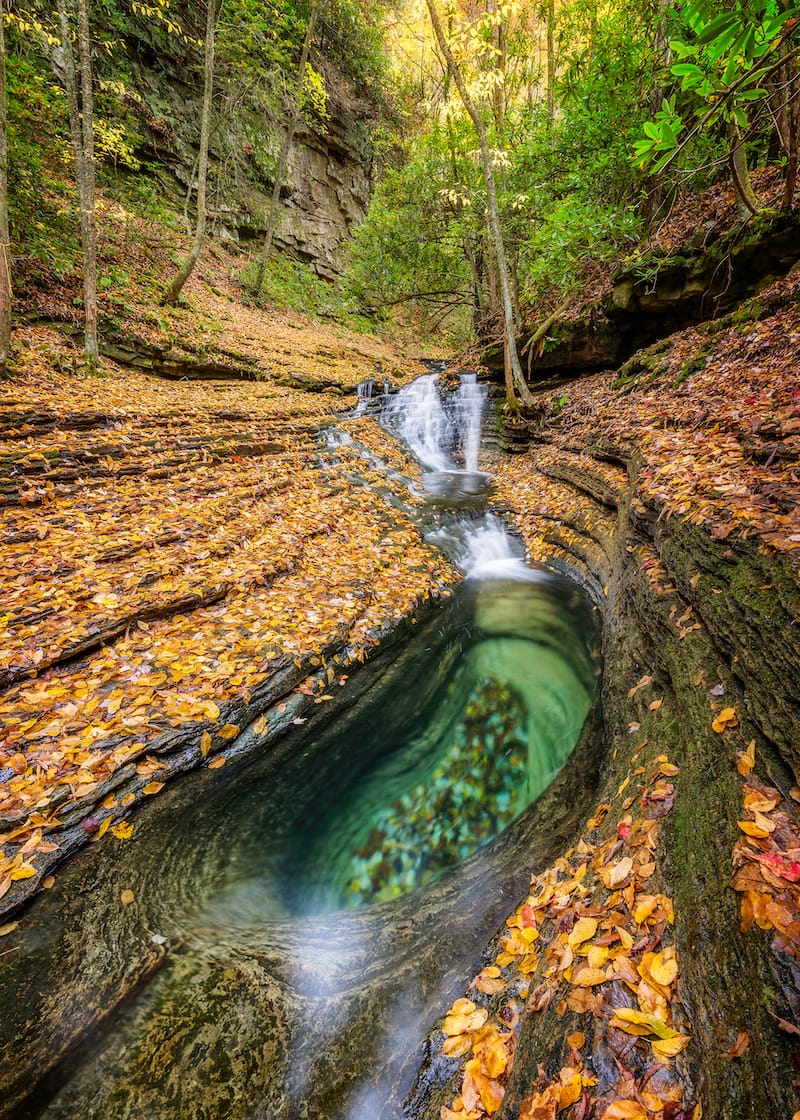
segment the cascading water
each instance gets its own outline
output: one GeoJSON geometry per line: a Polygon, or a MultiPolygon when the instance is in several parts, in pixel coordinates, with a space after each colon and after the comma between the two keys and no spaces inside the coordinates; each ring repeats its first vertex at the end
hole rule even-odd
{"type": "Polygon", "coordinates": [[[385,428],[399,437],[427,470],[422,479],[423,485],[430,496],[445,501],[469,500],[485,495],[491,476],[477,469],[487,388],[478,382],[475,374],[462,374],[460,386],[456,393],[443,395],[438,374],[432,373],[421,377],[385,400],[381,419],[385,428]]]}
{"type": "MultiPolygon", "coordinates": [[[[71,1037],[68,1020],[105,985],[110,1007],[118,999],[114,969],[126,968],[141,986],[122,1012],[114,1011],[43,1090],[41,1120],[113,1116],[118,1120],[269,1116],[277,1120],[373,1120],[398,1114],[417,1062],[405,1063],[453,995],[454,978],[471,976],[484,946],[528,885],[531,860],[546,864],[563,848],[563,834],[585,813],[586,755],[576,757],[550,798],[538,799],[573,751],[596,687],[593,611],[573,583],[526,565],[522,546],[481,502],[489,486],[477,487],[481,418],[486,391],[471,377],[446,398],[432,375],[395,394],[383,393],[383,424],[404,439],[426,469],[431,502],[402,505],[467,575],[448,601],[375,650],[374,663],[353,674],[340,705],[320,704],[293,721],[247,761],[173,783],[138,816],[135,836],[98,879],[94,845],[82,855],[89,871],[68,865],[41,899],[34,926],[6,967],[15,973],[0,994],[0,1023],[17,1022],[21,1047],[39,1016],[54,1017],[50,1038],[71,1037]],[[71,963],[68,998],[53,1000],[67,961],[71,963]],[[103,881],[104,891],[85,890],[86,881],[103,881]],[[119,907],[127,893],[136,903],[119,907]]],[[[408,479],[393,473],[391,494],[374,481],[390,469],[365,448],[365,477],[376,502],[401,502],[408,479]]],[[[356,439],[341,432],[327,443],[332,471],[339,448],[348,447],[346,469],[357,476],[356,439]]],[[[373,387],[358,395],[362,413],[376,411],[373,387]]]]}

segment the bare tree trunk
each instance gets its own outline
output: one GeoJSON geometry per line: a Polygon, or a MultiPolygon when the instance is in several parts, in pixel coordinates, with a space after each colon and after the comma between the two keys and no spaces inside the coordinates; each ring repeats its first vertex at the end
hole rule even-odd
{"type": "MultiPolygon", "coordinates": [[[[786,157],[786,174],[781,208],[785,213],[792,210],[798,174],[798,130],[800,123],[800,107],[798,103],[800,80],[797,62],[795,58],[786,58],[787,44],[783,41],[780,47],[780,52],[784,60],[778,72],[779,102],[777,112],[773,114],[780,142],[786,157]]],[[[780,9],[786,13],[789,7],[788,0],[781,0],[780,9]]]]}
{"type": "Polygon", "coordinates": [[[286,132],[280,150],[273,188],[266,232],[256,279],[256,293],[261,296],[264,286],[266,268],[274,237],[282,185],[295,133],[300,116],[302,91],[309,54],[319,8],[318,0],[311,0],[311,5],[308,23],[301,50],[296,86],[293,95],[293,103],[286,132]]]}
{"type": "Polygon", "coordinates": [[[204,243],[207,218],[207,187],[209,146],[213,100],[213,93],[217,0],[206,0],[207,10],[204,57],[204,89],[201,113],[198,165],[197,209],[194,240],[189,252],[163,297],[163,303],[168,304],[176,303],[185,284],[193,272],[204,243]]]}
{"type": "Polygon", "coordinates": [[[729,131],[729,165],[740,215],[744,219],[757,215],[761,209],[760,203],[752,188],[743,139],[738,126],[735,122],[731,121],[729,131]]]}
{"type": "Polygon", "coordinates": [[[86,362],[90,371],[94,371],[98,363],[96,255],[95,174],[91,53],[87,0],[78,0],[78,42],[80,65],[80,98],[71,34],[67,0],[57,0],[65,76],[65,82],[75,163],[79,205],[79,216],[83,262],[83,288],[86,362]]]}
{"type": "Polygon", "coordinates": [[[531,404],[533,400],[524,377],[520,363],[516,345],[513,302],[505,251],[500,223],[496,189],[491,157],[485,128],[480,115],[470,96],[460,70],[447,41],[435,5],[435,0],[426,0],[427,5],[437,42],[458,90],[462,102],[473,123],[478,138],[487,196],[488,219],[501,289],[504,318],[504,336],[507,343],[506,362],[513,382],[524,404],[531,404]]]}
{"type": "Polygon", "coordinates": [[[8,217],[8,157],[7,134],[6,93],[6,64],[3,20],[5,12],[5,1],[0,0],[0,378],[6,374],[10,353],[10,341],[12,306],[9,224],[8,217]]]}
{"type": "Polygon", "coordinates": [[[88,12],[88,0],[78,0],[78,41],[81,82],[81,115],[84,173],[84,196],[81,203],[85,212],[84,277],[85,345],[88,366],[92,372],[96,369],[99,359],[98,334],[96,226],[95,198],[96,188],[95,154],[93,128],[93,100],[91,46],[88,12]]]}
{"type": "Polygon", "coordinates": [[[556,71],[555,48],[555,0],[548,0],[546,16],[546,40],[547,62],[547,119],[551,126],[555,118],[555,81],[556,71]]]}

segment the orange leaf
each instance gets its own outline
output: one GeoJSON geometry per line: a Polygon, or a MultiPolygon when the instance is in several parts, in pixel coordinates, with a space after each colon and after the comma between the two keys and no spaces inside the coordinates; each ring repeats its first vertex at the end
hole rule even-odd
{"type": "Polygon", "coordinates": [[[647,1112],[643,1105],[633,1100],[619,1100],[609,1105],[602,1116],[602,1120],[648,1120],[647,1116],[647,1112]]]}
{"type": "Polygon", "coordinates": [[[201,736],[200,741],[200,749],[202,757],[206,758],[211,748],[212,743],[211,736],[208,731],[204,731],[201,736]]]}
{"type": "Polygon", "coordinates": [[[233,740],[239,733],[239,726],[234,724],[226,724],[221,728],[219,729],[218,734],[223,740],[233,740]]]}
{"type": "Polygon", "coordinates": [[[746,1031],[739,1032],[735,1042],[726,1053],[726,1057],[730,1060],[738,1059],[743,1054],[750,1044],[750,1034],[746,1031]]]}
{"type": "Polygon", "coordinates": [[[133,891],[129,889],[124,889],[121,893],[120,898],[121,904],[126,907],[135,901],[135,896],[133,891]]]}
{"type": "Polygon", "coordinates": [[[740,820],[737,822],[739,829],[749,836],[757,838],[764,838],[769,835],[769,831],[758,826],[755,822],[747,820],[740,820]]]}
{"type": "Polygon", "coordinates": [[[145,795],[154,795],[164,788],[164,782],[150,782],[143,787],[142,792],[145,795]]]}
{"type": "Polygon", "coordinates": [[[224,766],[226,762],[226,758],[221,755],[214,758],[208,765],[208,769],[212,769],[212,770],[220,768],[224,766]]]}

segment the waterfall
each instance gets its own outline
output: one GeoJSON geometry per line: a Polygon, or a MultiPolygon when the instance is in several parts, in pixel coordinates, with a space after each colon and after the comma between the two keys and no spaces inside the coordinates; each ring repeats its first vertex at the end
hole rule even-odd
{"type": "Polygon", "coordinates": [[[454,437],[454,428],[448,416],[439,393],[437,374],[429,374],[419,378],[390,397],[383,410],[383,421],[386,427],[395,432],[405,443],[418,460],[429,469],[438,472],[448,472],[457,469],[449,453],[454,437]]]}
{"type": "Polygon", "coordinates": [[[477,468],[487,387],[478,383],[476,374],[463,374],[458,392],[447,394],[441,392],[438,374],[432,373],[419,378],[385,399],[382,415],[383,425],[400,438],[429,473],[424,476],[423,483],[431,496],[442,499],[471,499],[484,494],[490,477],[477,468]]]}
{"type": "Polygon", "coordinates": [[[532,582],[550,577],[544,569],[536,569],[526,565],[523,545],[507,529],[500,518],[491,513],[478,518],[456,520],[428,534],[427,539],[441,548],[464,573],[470,580],[508,580],[532,582]]]}
{"type": "Polygon", "coordinates": [[[483,412],[487,393],[487,386],[479,385],[476,374],[463,374],[456,398],[455,408],[461,445],[464,459],[464,469],[474,474],[478,469],[478,455],[480,447],[483,412]]]}

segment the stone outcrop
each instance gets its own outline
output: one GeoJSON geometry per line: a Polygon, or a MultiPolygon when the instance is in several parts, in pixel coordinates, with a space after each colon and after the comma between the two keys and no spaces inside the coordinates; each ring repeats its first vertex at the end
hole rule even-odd
{"type": "MultiPolygon", "coordinates": [[[[796,214],[764,217],[751,224],[740,226],[722,236],[706,230],[679,253],[651,252],[638,257],[614,271],[603,298],[574,315],[556,320],[538,343],[533,344],[527,367],[531,382],[555,375],[578,375],[587,371],[616,368],[640,350],[688,326],[723,316],[746,300],[756,296],[775,279],[786,275],[800,260],[800,225],[796,214]]],[[[502,348],[492,347],[484,352],[483,359],[493,369],[502,371],[502,348]]],[[[524,336],[519,340],[523,353],[531,338],[524,336]]]]}
{"type": "MultiPolygon", "coordinates": [[[[341,274],[344,246],[365,215],[370,194],[373,155],[370,131],[377,111],[366,98],[354,95],[330,58],[313,59],[325,75],[328,120],[300,122],[281,190],[282,205],[274,240],[277,248],[312,266],[321,277],[333,280],[341,274]]],[[[215,112],[210,143],[210,180],[208,207],[211,232],[221,240],[260,241],[266,228],[278,156],[288,118],[288,107],[276,92],[266,96],[257,83],[248,83],[243,73],[235,76],[221,64],[218,68],[215,112]]],[[[136,91],[129,110],[136,115],[141,140],[136,155],[154,171],[163,189],[180,205],[195,182],[202,86],[202,62],[200,57],[176,59],[157,41],[153,28],[133,21],[126,46],[136,91]]]]}

